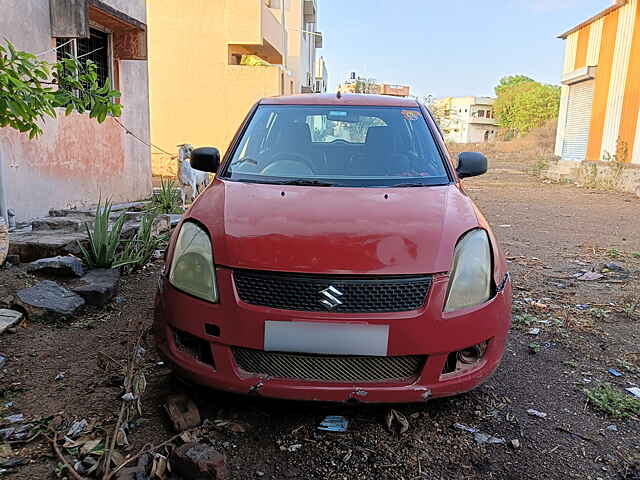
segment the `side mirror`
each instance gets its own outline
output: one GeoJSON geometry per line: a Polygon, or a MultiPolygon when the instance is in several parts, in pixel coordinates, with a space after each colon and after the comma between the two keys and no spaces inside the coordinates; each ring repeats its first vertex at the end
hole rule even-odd
{"type": "Polygon", "coordinates": [[[459,178],[463,178],[481,175],[487,172],[487,159],[483,154],[476,152],[461,152],[458,157],[458,165],[456,169],[456,172],[459,178]]]}
{"type": "Polygon", "coordinates": [[[193,169],[206,172],[216,173],[220,165],[220,155],[218,149],[213,147],[202,147],[194,149],[191,153],[191,157],[190,164],[193,169]]]}

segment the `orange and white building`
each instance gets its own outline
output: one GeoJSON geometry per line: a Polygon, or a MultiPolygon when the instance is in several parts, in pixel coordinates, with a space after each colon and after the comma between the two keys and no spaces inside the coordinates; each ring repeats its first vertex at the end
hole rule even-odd
{"type": "Polygon", "coordinates": [[[608,8],[560,36],[565,42],[565,56],[562,80],[562,92],[556,146],[556,154],[563,160],[576,162],[612,160],[640,164],[640,0],[617,0],[608,8]]]}

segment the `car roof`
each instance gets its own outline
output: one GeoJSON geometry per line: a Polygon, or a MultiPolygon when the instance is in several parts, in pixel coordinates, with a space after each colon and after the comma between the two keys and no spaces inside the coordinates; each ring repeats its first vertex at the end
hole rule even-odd
{"type": "Polygon", "coordinates": [[[379,95],[341,93],[339,97],[337,94],[332,93],[330,94],[304,94],[263,98],[259,103],[262,105],[300,105],[355,106],[380,106],[403,107],[418,107],[418,102],[414,99],[410,98],[379,95]]]}

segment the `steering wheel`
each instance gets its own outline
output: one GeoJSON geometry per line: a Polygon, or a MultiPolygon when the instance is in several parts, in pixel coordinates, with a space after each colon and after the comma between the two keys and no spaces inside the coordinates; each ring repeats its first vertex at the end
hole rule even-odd
{"type": "Polygon", "coordinates": [[[281,152],[274,155],[270,164],[261,170],[260,174],[264,175],[275,176],[312,175],[315,173],[303,155],[291,152],[281,152]]]}

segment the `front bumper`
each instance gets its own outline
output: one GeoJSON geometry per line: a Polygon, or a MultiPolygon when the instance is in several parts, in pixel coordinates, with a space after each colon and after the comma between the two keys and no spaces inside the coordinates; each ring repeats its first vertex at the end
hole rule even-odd
{"type": "Polygon", "coordinates": [[[194,298],[175,289],[162,276],[156,300],[154,333],[158,350],[167,363],[179,376],[198,384],[236,393],[252,393],[276,398],[337,402],[354,401],[376,403],[422,402],[430,398],[451,396],[471,390],[484,382],[496,369],[502,357],[511,320],[511,285],[507,280],[502,290],[486,303],[457,312],[443,314],[442,309],[445,299],[448,276],[435,275],[424,307],[415,311],[379,314],[336,314],[316,312],[287,311],[245,304],[239,299],[233,282],[231,270],[219,267],[216,272],[221,303],[213,304],[194,298]],[[264,321],[348,322],[389,326],[388,356],[427,355],[426,362],[417,377],[407,381],[375,383],[338,383],[267,377],[242,371],[236,363],[231,346],[260,350],[264,349],[264,325],[264,321]],[[482,359],[465,370],[454,373],[442,374],[448,354],[488,340],[489,345],[482,359]],[[205,341],[214,366],[200,361],[176,347],[173,334],[175,328],[205,341]]]}

